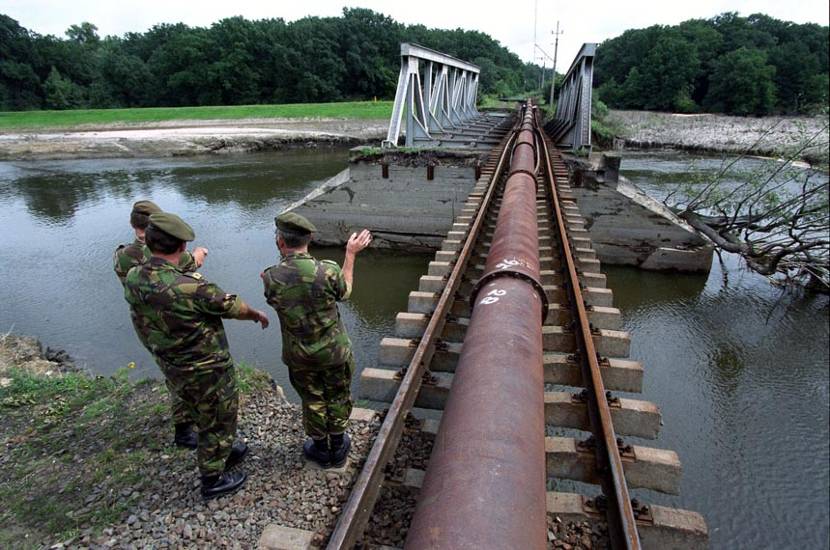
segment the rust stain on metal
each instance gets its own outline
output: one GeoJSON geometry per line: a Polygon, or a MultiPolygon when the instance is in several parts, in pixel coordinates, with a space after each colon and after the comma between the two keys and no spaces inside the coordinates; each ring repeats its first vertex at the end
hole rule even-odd
{"type": "Polygon", "coordinates": [[[446,406],[405,546],[410,549],[546,548],[544,410],[541,319],[545,311],[539,269],[535,166],[537,162],[531,110],[527,108],[512,154],[511,166],[483,275],[475,287],[472,314],[446,406]]]}
{"type": "Polygon", "coordinates": [[[493,173],[492,181],[482,201],[450,276],[404,375],[394,400],[385,416],[376,438],[329,540],[327,548],[342,550],[352,548],[362,534],[370,517],[382,485],[384,468],[393,455],[400,440],[404,425],[404,420],[413,406],[422,382],[425,368],[430,362],[435,351],[435,342],[446,324],[446,319],[462,280],[462,276],[473,253],[495,192],[495,183],[507,165],[507,157],[513,138],[512,133],[504,140],[496,168],[493,173]]]}
{"type": "Polygon", "coordinates": [[[559,199],[555,172],[552,162],[547,138],[542,136],[544,143],[543,151],[550,195],[560,238],[560,249],[566,269],[569,297],[579,335],[577,342],[580,354],[584,385],[591,390],[582,395],[587,398],[588,412],[592,431],[595,436],[596,446],[597,471],[602,472],[601,481],[604,497],[597,497],[596,501],[602,500],[609,527],[609,538],[613,548],[641,549],[635,516],[624,475],[622,463],[611,418],[610,406],[619,406],[619,398],[610,403],[603,383],[586,307],[573,256],[573,248],[569,240],[559,199]]]}

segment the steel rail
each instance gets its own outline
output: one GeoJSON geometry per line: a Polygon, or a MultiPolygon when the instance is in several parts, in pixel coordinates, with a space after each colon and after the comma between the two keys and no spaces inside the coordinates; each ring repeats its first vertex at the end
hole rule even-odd
{"type": "MultiPolygon", "coordinates": [[[[445,326],[447,315],[455,299],[470,258],[475,248],[499,181],[505,168],[505,163],[516,135],[514,131],[503,144],[499,160],[457,260],[454,265],[434,311],[402,379],[401,384],[392,403],[389,408],[364,465],[352,489],[348,500],[331,535],[327,546],[327,550],[346,550],[353,547],[366,528],[382,485],[385,466],[392,457],[399,443],[407,415],[413,406],[419,391],[423,376],[435,352],[435,342],[445,326]]],[[[522,122],[519,118],[514,129],[522,122]]]]}
{"type": "Polygon", "coordinates": [[[549,149],[549,140],[540,132],[545,158],[545,168],[547,173],[550,196],[560,237],[559,243],[567,272],[566,282],[576,325],[578,353],[583,375],[583,381],[587,389],[589,418],[596,445],[597,471],[600,475],[602,490],[609,502],[606,509],[610,540],[612,548],[639,549],[641,545],[618,447],[597,354],[592,337],[592,332],[563,216],[549,149]]]}

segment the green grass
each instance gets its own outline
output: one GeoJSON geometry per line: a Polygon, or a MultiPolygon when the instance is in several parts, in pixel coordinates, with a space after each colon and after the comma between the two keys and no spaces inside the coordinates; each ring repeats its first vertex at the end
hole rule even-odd
{"type": "Polygon", "coordinates": [[[0,130],[19,129],[65,128],[85,125],[92,126],[115,124],[137,124],[181,120],[196,120],[278,118],[332,118],[355,119],[385,119],[391,117],[392,101],[364,101],[355,102],[259,105],[117,109],[102,109],[45,111],[0,112],[0,130]]]}
{"type": "MultiPolygon", "coordinates": [[[[123,519],[148,482],[155,463],[163,452],[185,461],[189,460],[188,451],[173,447],[167,391],[163,382],[156,380],[130,381],[127,369],[121,369],[114,377],[92,377],[78,372],[56,377],[49,377],[12,367],[1,374],[9,381],[0,390],[0,441],[6,444],[0,462],[0,548],[40,547],[44,541],[56,542],[68,539],[84,529],[91,528],[96,532],[123,519]],[[85,500],[97,490],[93,502],[85,500]]],[[[242,395],[269,388],[271,377],[251,366],[240,363],[237,370],[239,388],[242,395]]]]}

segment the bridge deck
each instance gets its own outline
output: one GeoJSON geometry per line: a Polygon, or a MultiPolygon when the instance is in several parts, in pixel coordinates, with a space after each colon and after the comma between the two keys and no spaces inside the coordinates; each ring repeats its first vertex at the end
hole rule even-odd
{"type": "MultiPolygon", "coordinates": [[[[388,447],[371,452],[354,492],[364,491],[346,506],[329,548],[344,548],[368,526],[363,539],[369,543],[384,521],[384,510],[399,509],[401,499],[417,500],[431,448],[442,423],[443,411],[451,394],[471,317],[470,294],[484,272],[504,194],[500,161],[509,145],[508,134],[490,154],[479,179],[417,289],[410,294],[408,310],[397,315],[395,334],[382,340],[378,366],[362,371],[358,396],[382,408],[391,407],[384,425],[398,423],[385,434],[382,428],[374,447],[388,447]],[[417,452],[395,450],[402,437],[421,446],[417,452]],[[383,465],[393,460],[395,475],[385,475],[383,465]],[[405,418],[410,409],[421,420],[406,423],[405,418]],[[364,522],[350,532],[350,521],[364,522]],[[415,385],[411,377],[422,370],[415,385]],[[411,395],[407,404],[403,394],[411,395]]],[[[563,256],[556,212],[558,208],[570,246],[570,253],[591,328],[590,339],[599,356],[599,371],[607,391],[641,392],[644,372],[642,364],[627,359],[631,335],[622,330],[621,312],[613,307],[613,292],[605,287],[605,278],[568,183],[568,172],[557,150],[546,140],[555,185],[541,172],[537,176],[536,217],[541,284],[549,304],[542,328],[544,392],[544,417],[548,432],[562,435],[544,438],[546,477],[551,481],[566,479],[603,486],[603,493],[608,490],[597,462],[593,438],[579,439],[579,432],[597,433],[590,417],[591,400],[584,398],[585,372],[578,357],[580,331],[573,326],[577,319],[567,275],[568,258],[563,256]]],[[[643,548],[703,548],[709,536],[703,518],[695,512],[652,506],[634,501],[632,508],[643,548]]],[[[681,470],[680,458],[672,451],[649,446],[631,445],[619,440],[619,455],[628,487],[678,494],[681,470]]],[[[653,402],[608,396],[610,418],[617,435],[656,439],[662,423],[659,408],[653,402]]],[[[607,533],[607,503],[601,492],[597,498],[553,491],[547,493],[547,517],[552,531],[557,520],[598,523],[598,533],[607,533]]],[[[399,520],[407,530],[414,505],[399,520]]],[[[510,403],[492,403],[492,407],[510,407],[510,403]]]]}

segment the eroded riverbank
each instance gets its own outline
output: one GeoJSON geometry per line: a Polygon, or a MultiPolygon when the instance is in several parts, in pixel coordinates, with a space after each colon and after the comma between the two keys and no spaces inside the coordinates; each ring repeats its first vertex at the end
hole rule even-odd
{"type": "Polygon", "coordinates": [[[293,148],[314,147],[318,145],[352,145],[379,141],[386,135],[388,120],[306,119],[243,119],[231,120],[178,121],[120,125],[82,126],[75,128],[0,133],[0,160],[57,160],[95,158],[139,158],[170,157],[283,150],[293,148]]]}
{"type": "MultiPolygon", "coordinates": [[[[389,121],[385,119],[350,119],[318,118],[312,119],[264,118],[228,120],[176,120],[164,122],[95,125],[0,132],[0,160],[56,160],[98,158],[151,158],[270,151],[326,145],[352,145],[379,142],[386,137],[389,121]]],[[[612,110],[607,119],[620,129],[622,143],[628,148],[653,149],[664,148],[713,153],[727,152],[776,157],[791,155],[807,139],[814,137],[817,144],[798,153],[795,158],[817,165],[828,165],[827,116],[801,117],[736,117],[712,114],[681,114],[612,110]]]]}
{"type": "Polygon", "coordinates": [[[680,149],[688,151],[714,153],[727,152],[769,157],[788,157],[795,154],[795,160],[803,160],[815,165],[824,166],[828,164],[828,116],[800,117],[740,117],[711,114],[680,114],[638,111],[611,110],[607,119],[622,130],[621,140],[626,148],[645,149],[680,149]]]}

